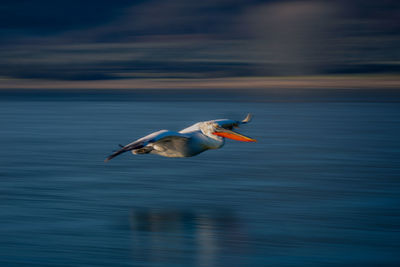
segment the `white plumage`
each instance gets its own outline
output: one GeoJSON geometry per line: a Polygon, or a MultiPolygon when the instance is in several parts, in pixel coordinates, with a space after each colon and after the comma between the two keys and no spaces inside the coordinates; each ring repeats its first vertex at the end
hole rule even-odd
{"type": "Polygon", "coordinates": [[[121,149],[110,155],[105,161],[107,161],[125,152],[130,151],[134,154],[155,154],[167,157],[191,157],[209,149],[217,149],[222,147],[225,142],[225,138],[248,142],[255,142],[256,140],[233,131],[232,129],[249,122],[252,116],[249,113],[244,120],[240,121],[225,119],[207,121],[203,122],[199,122],[178,132],[166,130],[162,130],[152,133],[129,144],[121,147],[121,149]]]}

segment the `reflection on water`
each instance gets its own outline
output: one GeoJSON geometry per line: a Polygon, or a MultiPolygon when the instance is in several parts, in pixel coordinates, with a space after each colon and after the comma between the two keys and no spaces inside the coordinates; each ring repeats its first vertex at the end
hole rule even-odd
{"type": "Polygon", "coordinates": [[[134,258],[139,261],[163,264],[172,264],[176,262],[184,264],[200,266],[214,266],[217,262],[217,256],[224,250],[238,249],[243,251],[245,245],[244,241],[245,235],[244,230],[232,213],[225,210],[203,211],[187,211],[150,209],[150,210],[139,209],[131,211],[130,223],[132,231],[133,249],[134,258]]]}

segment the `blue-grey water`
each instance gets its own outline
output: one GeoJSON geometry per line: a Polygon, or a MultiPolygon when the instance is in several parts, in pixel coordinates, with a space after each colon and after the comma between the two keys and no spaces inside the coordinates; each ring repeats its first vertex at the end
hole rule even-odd
{"type": "Polygon", "coordinates": [[[223,92],[214,93],[210,91],[182,94],[177,91],[161,93],[154,91],[134,93],[19,91],[0,92],[0,266],[305,266],[400,266],[400,98],[398,93],[361,92],[321,94],[302,93],[287,95],[223,92]],[[249,112],[254,114],[254,121],[241,128],[241,132],[257,139],[259,143],[245,143],[229,140],[222,149],[205,152],[195,157],[179,159],[147,155],[124,154],[106,163],[102,161],[120,144],[125,144],[159,129],[179,130],[199,121],[222,118],[241,119],[249,112]]]}

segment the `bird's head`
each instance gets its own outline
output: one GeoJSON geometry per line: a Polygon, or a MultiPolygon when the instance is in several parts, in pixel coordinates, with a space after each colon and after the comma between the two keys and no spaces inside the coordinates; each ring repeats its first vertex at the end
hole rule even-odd
{"type": "Polygon", "coordinates": [[[256,140],[250,137],[241,134],[233,130],[234,128],[238,128],[241,124],[245,124],[251,121],[252,116],[249,113],[244,120],[240,121],[226,119],[216,120],[206,122],[202,128],[202,132],[207,135],[211,137],[218,138],[218,137],[227,138],[239,141],[248,142],[256,142],[256,140]]]}

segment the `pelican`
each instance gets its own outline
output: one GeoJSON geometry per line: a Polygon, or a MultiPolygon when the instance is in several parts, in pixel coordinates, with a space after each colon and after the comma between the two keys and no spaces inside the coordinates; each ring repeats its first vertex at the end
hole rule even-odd
{"type": "Polygon", "coordinates": [[[115,152],[105,159],[106,162],[123,153],[130,151],[134,154],[155,154],[166,157],[189,157],[197,155],[209,149],[219,149],[225,144],[225,138],[246,142],[256,142],[256,140],[252,138],[233,131],[233,128],[236,128],[251,121],[252,115],[248,114],[244,120],[240,121],[226,119],[222,119],[200,122],[193,125],[178,132],[166,130],[161,130],[150,134],[124,146],[120,145],[121,149],[115,152]]]}

